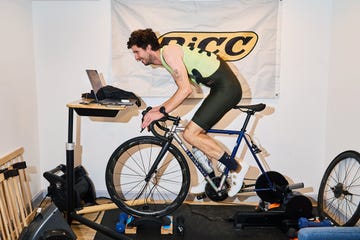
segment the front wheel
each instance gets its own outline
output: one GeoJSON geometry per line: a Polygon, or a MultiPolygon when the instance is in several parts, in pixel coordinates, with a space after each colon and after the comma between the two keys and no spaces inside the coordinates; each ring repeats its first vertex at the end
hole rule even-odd
{"type": "Polygon", "coordinates": [[[330,218],[334,223],[340,226],[352,226],[356,224],[360,217],[360,153],[351,150],[340,153],[330,164],[326,170],[321,182],[318,195],[318,211],[321,216],[330,218]]]}
{"type": "Polygon", "coordinates": [[[125,212],[131,215],[139,217],[149,216],[158,217],[164,216],[172,212],[180,206],[187,195],[190,183],[190,173],[188,165],[184,156],[172,143],[152,175],[146,182],[145,178],[164,145],[164,141],[152,136],[141,136],[129,140],[119,146],[114,152],[110,158],[106,168],[106,183],[109,194],[116,205],[125,212]]]}

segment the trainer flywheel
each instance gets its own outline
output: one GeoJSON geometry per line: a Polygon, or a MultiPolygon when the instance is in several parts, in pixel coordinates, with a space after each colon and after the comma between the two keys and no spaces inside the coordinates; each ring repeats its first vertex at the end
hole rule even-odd
{"type": "Polygon", "coordinates": [[[284,196],[283,197],[283,193],[280,189],[284,188],[289,184],[288,182],[283,175],[277,172],[273,171],[268,171],[268,172],[261,174],[257,179],[255,185],[255,190],[258,196],[264,201],[271,203],[278,203],[282,201],[284,196]],[[273,186],[269,186],[269,183],[266,176],[268,176],[273,186]],[[273,189],[269,189],[267,188],[272,188],[273,189]]]}

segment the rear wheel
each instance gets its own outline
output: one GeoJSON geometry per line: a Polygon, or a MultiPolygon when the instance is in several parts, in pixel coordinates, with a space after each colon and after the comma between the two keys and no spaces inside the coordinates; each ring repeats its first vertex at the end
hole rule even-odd
{"type": "Polygon", "coordinates": [[[152,216],[157,217],[164,216],[172,212],[180,206],[187,195],[190,183],[190,172],[185,158],[181,152],[172,144],[158,165],[154,173],[147,182],[145,178],[162,148],[164,141],[152,136],[143,136],[131,139],[119,146],[114,152],[110,158],[106,170],[106,183],[109,194],[116,205],[125,212],[134,216],[142,217],[145,216],[152,216]]]}
{"type": "Polygon", "coordinates": [[[340,226],[352,226],[356,224],[360,217],[360,153],[351,150],[340,153],[330,164],[326,170],[321,182],[318,195],[318,210],[320,215],[331,219],[336,224],[340,226]]]}

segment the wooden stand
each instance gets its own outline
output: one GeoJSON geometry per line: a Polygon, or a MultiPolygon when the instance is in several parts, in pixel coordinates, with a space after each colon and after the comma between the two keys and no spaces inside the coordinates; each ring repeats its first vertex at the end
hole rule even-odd
{"type": "Polygon", "coordinates": [[[31,202],[30,186],[25,172],[26,164],[23,160],[23,156],[24,149],[21,147],[3,157],[0,158],[0,229],[2,237],[9,240],[18,239],[22,231],[32,220],[35,214],[31,202]]]}
{"type": "Polygon", "coordinates": [[[138,227],[140,226],[149,224],[156,225],[160,228],[160,232],[162,235],[166,235],[173,234],[173,216],[165,216],[167,217],[159,218],[150,217],[136,218],[130,217],[128,218],[133,218],[126,226],[125,230],[125,234],[137,234],[138,227]]]}

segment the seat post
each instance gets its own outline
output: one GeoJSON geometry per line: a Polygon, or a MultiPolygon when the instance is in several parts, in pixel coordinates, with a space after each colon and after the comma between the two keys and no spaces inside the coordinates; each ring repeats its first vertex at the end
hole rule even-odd
{"type": "Polygon", "coordinates": [[[245,132],[250,119],[253,114],[254,116],[255,111],[251,110],[250,110],[246,111],[246,113],[247,115],[243,125],[241,131],[244,131],[245,132]]]}

